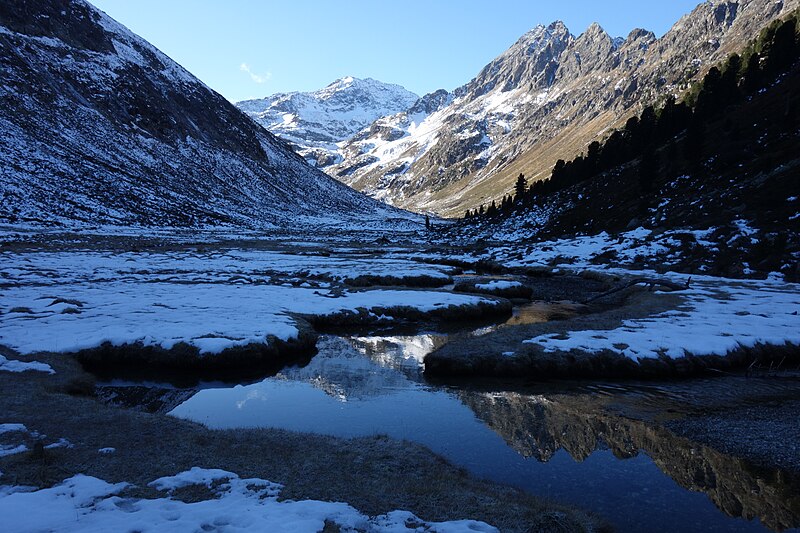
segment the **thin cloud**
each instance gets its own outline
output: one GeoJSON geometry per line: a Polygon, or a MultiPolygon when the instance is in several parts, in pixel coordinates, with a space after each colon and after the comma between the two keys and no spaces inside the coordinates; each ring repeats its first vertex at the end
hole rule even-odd
{"type": "Polygon", "coordinates": [[[240,71],[246,72],[250,77],[253,82],[260,84],[264,83],[270,79],[272,75],[270,71],[263,74],[258,74],[252,71],[250,67],[247,63],[241,63],[240,67],[240,71]]]}

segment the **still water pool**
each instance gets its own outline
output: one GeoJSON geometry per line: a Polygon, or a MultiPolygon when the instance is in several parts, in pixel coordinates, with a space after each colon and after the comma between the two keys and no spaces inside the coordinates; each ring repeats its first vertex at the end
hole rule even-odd
{"type": "Polygon", "coordinates": [[[278,375],[250,385],[202,389],[171,411],[172,416],[193,420],[214,428],[269,427],[347,437],[383,434],[420,443],[476,475],[522,488],[534,494],[597,512],[621,531],[768,531],[797,526],[796,489],[779,474],[745,469],[741,461],[678,437],[666,429],[597,410],[595,404],[616,394],[632,396],[651,394],[625,387],[561,390],[556,386],[512,392],[426,384],[420,365],[425,354],[447,340],[443,335],[428,334],[399,337],[322,337],[318,353],[307,367],[286,369],[278,375]]]}

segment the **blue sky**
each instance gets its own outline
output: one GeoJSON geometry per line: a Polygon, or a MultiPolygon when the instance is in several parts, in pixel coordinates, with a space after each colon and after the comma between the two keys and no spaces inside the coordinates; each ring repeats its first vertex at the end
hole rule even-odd
{"type": "Polygon", "coordinates": [[[368,77],[402,85],[420,95],[441,88],[451,90],[469,81],[482,67],[516,41],[518,37],[536,25],[562,19],[574,35],[580,34],[593,22],[598,22],[613,36],[626,36],[633,28],[642,27],[661,35],[683,14],[691,10],[700,0],[651,1],[647,0],[495,0],[491,3],[485,0],[351,0],[347,1],[301,0],[90,0],[93,4],[156,46],[214,89],[233,101],[266,96],[278,92],[315,90],[342,76],[368,77]]]}

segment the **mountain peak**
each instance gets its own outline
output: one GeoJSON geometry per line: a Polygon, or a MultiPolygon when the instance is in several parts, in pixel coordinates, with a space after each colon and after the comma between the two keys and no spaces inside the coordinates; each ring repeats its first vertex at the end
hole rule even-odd
{"type": "Polygon", "coordinates": [[[362,93],[369,100],[400,97],[402,99],[410,94],[415,98],[419,97],[415,94],[411,93],[401,86],[396,84],[387,83],[368,77],[363,79],[350,76],[345,76],[334,81],[322,89],[309,93],[296,93],[299,94],[308,94],[323,100],[331,98],[342,92],[357,92],[362,93]]]}
{"type": "Polygon", "coordinates": [[[546,26],[539,24],[521,36],[518,40],[505,54],[515,53],[522,49],[529,53],[533,53],[538,49],[545,47],[548,43],[554,40],[558,40],[570,35],[569,30],[561,20],[557,20],[546,26]]]}
{"type": "Polygon", "coordinates": [[[336,144],[351,137],[380,117],[408,110],[420,97],[399,85],[381,82],[372,78],[362,79],[347,75],[334,81],[323,88],[312,92],[299,92],[272,95],[262,99],[236,103],[238,107],[265,128],[295,145],[297,150],[310,162],[319,166],[330,164],[335,156],[336,144]]]}
{"type": "Polygon", "coordinates": [[[593,22],[589,26],[584,33],[584,35],[608,35],[606,31],[602,27],[599,23],[593,22]]]}
{"type": "Polygon", "coordinates": [[[591,47],[595,48],[599,46],[604,48],[615,48],[614,41],[610,35],[596,22],[593,22],[575,41],[576,47],[580,48],[591,47]]]}
{"type": "Polygon", "coordinates": [[[345,89],[349,87],[360,80],[351,76],[345,76],[333,81],[326,86],[325,85],[325,89],[331,88],[334,89],[345,89]]]}
{"type": "Polygon", "coordinates": [[[656,38],[655,34],[651,31],[645,29],[639,28],[634,28],[629,34],[625,40],[631,42],[642,39],[649,40],[655,40],[656,38]]]}

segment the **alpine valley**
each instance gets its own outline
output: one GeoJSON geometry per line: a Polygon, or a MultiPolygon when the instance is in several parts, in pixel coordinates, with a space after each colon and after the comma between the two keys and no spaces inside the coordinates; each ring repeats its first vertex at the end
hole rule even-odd
{"type": "MultiPolygon", "coordinates": [[[[0,0],[0,531],[5,532],[159,531],[433,532],[784,531],[800,527],[800,29],[800,0],[714,0],[701,3],[661,37],[639,28],[618,39],[595,24],[576,37],[561,21],[533,28],[462,87],[418,96],[397,85],[346,76],[315,92],[280,94],[233,104],[140,36],[98,8],[134,4],[99,0],[0,0]]],[[[276,23],[294,32],[310,20],[286,16],[286,2],[141,2],[135,5],[146,24],[162,24],[192,47],[203,36],[192,16],[217,29],[221,12],[237,21],[214,49],[227,50],[253,20],[258,44],[276,23]]],[[[398,5],[373,1],[363,15],[382,32],[398,5]]],[[[353,13],[338,8],[330,31],[360,36],[353,13]]],[[[457,7],[483,25],[486,6],[467,2],[457,7]]],[[[386,38],[379,43],[409,53],[406,40],[386,38]]],[[[295,62],[293,38],[275,50],[295,62]]],[[[315,55],[324,35],[303,33],[315,55]]]]}
{"type": "MultiPolygon", "coordinates": [[[[591,141],[599,139],[647,106],[664,100],[668,95],[679,96],[709,68],[752,41],[763,27],[800,5],[799,0],[714,0],[701,3],[660,38],[645,29],[635,29],[626,37],[612,37],[595,23],[577,37],[561,22],[535,27],[480,71],[475,78],[452,91],[440,90],[424,96],[405,109],[379,118],[346,140],[318,134],[330,127],[342,132],[337,114],[320,114],[317,107],[285,107],[286,95],[275,95],[256,107],[253,102],[241,102],[239,107],[255,115],[266,128],[300,146],[300,152],[329,174],[362,192],[400,207],[447,216],[462,216],[466,210],[497,200],[512,189],[518,173],[526,173],[530,182],[548,177],[557,159],[571,159],[582,152],[591,141]],[[319,140],[338,142],[336,152],[318,152],[319,140]]],[[[341,80],[315,94],[318,101],[342,84],[341,80]]],[[[373,98],[365,98],[364,117],[376,109],[373,98]]]]}

